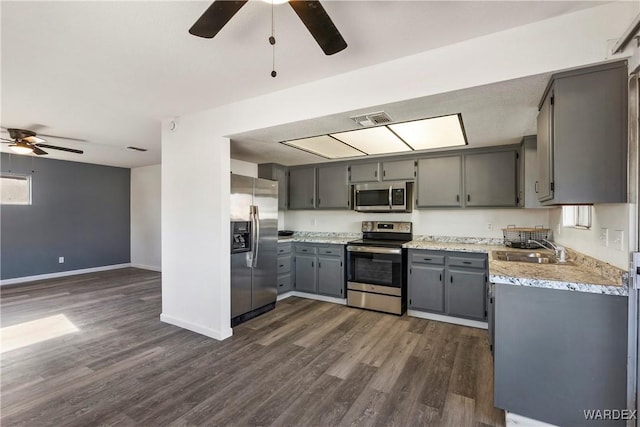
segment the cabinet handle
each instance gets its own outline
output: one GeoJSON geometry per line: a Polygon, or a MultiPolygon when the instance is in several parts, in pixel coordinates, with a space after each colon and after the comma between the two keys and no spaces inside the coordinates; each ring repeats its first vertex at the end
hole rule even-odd
{"type": "Polygon", "coordinates": [[[469,261],[463,261],[463,264],[469,265],[473,263],[469,261]]]}
{"type": "Polygon", "coordinates": [[[424,258],[424,261],[430,261],[433,259],[429,258],[424,258]]]}
{"type": "Polygon", "coordinates": [[[442,274],[440,274],[439,279],[440,283],[442,280],[442,274]]]}
{"type": "Polygon", "coordinates": [[[376,169],[374,172],[374,177],[378,178],[377,177],[378,175],[378,171],[376,169]]]}
{"type": "Polygon", "coordinates": [[[313,205],[313,198],[310,199],[310,204],[313,205]]]}
{"type": "Polygon", "coordinates": [[[331,254],[331,251],[325,251],[326,254],[331,254]]]}
{"type": "Polygon", "coordinates": [[[456,196],[456,201],[459,202],[460,200],[460,196],[458,193],[456,196]]]}
{"type": "Polygon", "coordinates": [[[535,181],[535,187],[534,185],[535,193],[538,193],[538,181],[535,181]]]}
{"type": "Polygon", "coordinates": [[[386,171],[384,169],[383,171],[383,177],[387,176],[386,175],[386,171]]]}
{"type": "Polygon", "coordinates": [[[470,195],[467,195],[467,201],[470,202],[470,195]]]}
{"type": "Polygon", "coordinates": [[[454,276],[450,275],[450,283],[453,283],[453,277],[454,276]]]}
{"type": "Polygon", "coordinates": [[[280,264],[279,267],[284,267],[284,265],[282,264],[280,264]]]}
{"type": "Polygon", "coordinates": [[[312,260],[311,266],[314,267],[314,263],[312,260]]]}
{"type": "Polygon", "coordinates": [[[318,268],[321,268],[321,262],[318,263],[318,268]]]}
{"type": "Polygon", "coordinates": [[[321,200],[322,199],[318,198],[318,207],[321,203],[321,200]]]}

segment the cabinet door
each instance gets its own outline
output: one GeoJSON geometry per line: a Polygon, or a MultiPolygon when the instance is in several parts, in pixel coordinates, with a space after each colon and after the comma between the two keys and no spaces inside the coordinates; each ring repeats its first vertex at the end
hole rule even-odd
{"type": "Polygon", "coordinates": [[[318,168],[318,189],[317,208],[322,209],[350,209],[350,204],[348,178],[348,170],[345,164],[330,166],[323,166],[318,168]]]}
{"type": "Polygon", "coordinates": [[[278,182],[278,210],[286,210],[288,207],[288,187],[287,172],[286,168],[282,167],[276,167],[274,172],[275,178],[278,182]]]}
{"type": "Polygon", "coordinates": [[[338,257],[324,257],[318,256],[318,293],[340,298],[344,298],[344,282],[343,265],[342,260],[338,257]]]}
{"type": "Polygon", "coordinates": [[[486,317],[485,305],[486,301],[485,282],[486,276],[484,270],[466,270],[450,268],[448,271],[447,296],[447,315],[463,317],[484,321],[486,317]]]}
{"type": "Polygon", "coordinates": [[[410,159],[408,160],[404,160],[387,162],[383,162],[382,167],[383,170],[382,175],[382,181],[405,180],[414,180],[416,175],[415,170],[415,159],[410,159]]]}
{"type": "Polygon", "coordinates": [[[448,157],[438,157],[418,160],[418,183],[417,207],[457,207],[461,206],[461,156],[452,156],[448,157]]]}
{"type": "Polygon", "coordinates": [[[316,173],[315,168],[303,168],[299,169],[293,169],[289,171],[289,209],[311,209],[315,208],[315,204],[316,196],[315,192],[316,186],[316,173]]]}
{"type": "Polygon", "coordinates": [[[350,166],[350,183],[368,182],[372,182],[379,181],[380,179],[379,163],[369,163],[365,164],[354,164],[350,166]]]}
{"type": "Polygon", "coordinates": [[[537,119],[537,149],[538,167],[536,191],[540,201],[545,201],[553,198],[553,191],[552,187],[553,177],[553,119],[553,88],[550,89],[540,109],[537,119]]]}
{"type": "Polygon", "coordinates": [[[409,309],[423,310],[441,313],[445,312],[444,286],[445,268],[441,267],[411,264],[408,287],[409,301],[409,309]]]}
{"type": "Polygon", "coordinates": [[[316,274],[316,270],[317,268],[315,255],[303,255],[297,254],[295,258],[295,289],[299,291],[313,293],[317,293],[316,274]]]}
{"type": "Polygon", "coordinates": [[[488,153],[482,153],[465,155],[465,190],[466,196],[465,205],[469,207],[517,207],[517,150],[488,153]]]}
{"type": "Polygon", "coordinates": [[[279,275],[277,278],[277,290],[278,294],[280,294],[291,291],[292,289],[292,285],[291,274],[288,274],[284,275],[279,275]]]}

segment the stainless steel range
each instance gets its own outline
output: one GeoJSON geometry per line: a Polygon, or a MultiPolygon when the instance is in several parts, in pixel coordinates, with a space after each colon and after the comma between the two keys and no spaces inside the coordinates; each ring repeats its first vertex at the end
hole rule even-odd
{"type": "Polygon", "coordinates": [[[349,242],[347,249],[347,305],[351,306],[401,315],[406,311],[407,269],[407,251],[401,246],[412,239],[412,222],[368,221],[362,221],[363,240],[349,242]]]}

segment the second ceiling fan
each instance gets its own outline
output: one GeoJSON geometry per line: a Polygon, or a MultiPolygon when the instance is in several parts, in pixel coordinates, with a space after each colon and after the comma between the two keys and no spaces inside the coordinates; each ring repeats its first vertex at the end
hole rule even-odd
{"type": "MultiPolygon", "coordinates": [[[[345,49],[347,44],[319,1],[295,0],[288,0],[290,5],[326,55],[332,55],[345,49]]],[[[190,34],[200,37],[213,38],[240,9],[246,4],[248,0],[231,1],[227,0],[216,0],[211,5],[202,15],[189,30],[190,34]]]]}

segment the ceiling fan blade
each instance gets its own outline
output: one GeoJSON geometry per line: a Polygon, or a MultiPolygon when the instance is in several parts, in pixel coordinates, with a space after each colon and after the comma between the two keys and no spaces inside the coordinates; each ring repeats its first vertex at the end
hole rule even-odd
{"type": "Polygon", "coordinates": [[[0,138],[0,141],[3,143],[15,143],[15,141],[13,140],[8,139],[4,138],[0,138]]]}
{"type": "Polygon", "coordinates": [[[69,148],[56,146],[45,144],[37,143],[39,144],[34,144],[38,147],[41,147],[58,150],[68,152],[79,154],[83,154],[82,150],[73,149],[69,148]]]}
{"type": "Polygon", "coordinates": [[[36,136],[35,132],[28,130],[12,128],[8,128],[7,130],[9,134],[11,139],[18,140],[22,140],[29,137],[34,137],[36,136]]]}
{"type": "Polygon", "coordinates": [[[39,135],[44,137],[56,139],[73,141],[82,142],[88,142],[87,140],[79,138],[67,137],[54,135],[38,134],[39,135]]]}
{"type": "Polygon", "coordinates": [[[33,146],[33,153],[37,155],[44,155],[48,154],[47,152],[35,146],[33,146]]]}
{"type": "Polygon", "coordinates": [[[189,30],[189,33],[196,36],[206,38],[213,38],[226,24],[247,2],[247,0],[236,1],[224,0],[215,0],[189,30]]]}
{"type": "Polygon", "coordinates": [[[326,55],[332,55],[345,49],[347,44],[319,1],[295,0],[290,0],[289,3],[326,55]]]}

